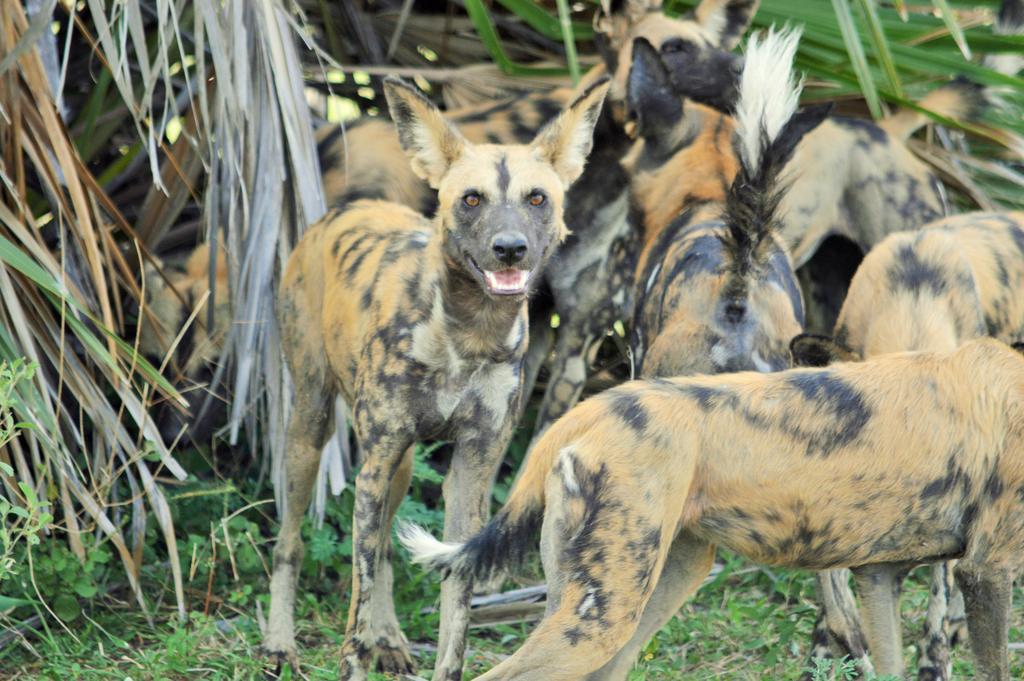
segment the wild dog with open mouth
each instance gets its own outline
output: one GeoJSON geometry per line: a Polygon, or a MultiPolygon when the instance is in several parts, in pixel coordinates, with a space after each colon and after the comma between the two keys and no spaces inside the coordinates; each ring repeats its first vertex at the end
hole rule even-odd
{"type": "MultiPolygon", "coordinates": [[[[374,657],[385,672],[412,672],[412,661],[393,608],[390,535],[391,520],[409,485],[414,442],[440,438],[454,441],[455,451],[443,489],[446,503],[445,536],[463,539],[481,527],[487,516],[492,482],[511,435],[521,393],[523,359],[527,344],[527,293],[567,230],[562,217],[566,188],[581,174],[608,84],[600,82],[586,91],[527,145],[471,145],[416,88],[389,78],[384,88],[401,142],[416,173],[438,190],[439,206],[433,222],[403,205],[370,200],[358,201],[315,225],[295,248],[284,273],[278,299],[282,342],[295,384],[295,406],[287,434],[286,505],[275,553],[270,616],[263,646],[272,653],[295,658],[293,611],[296,580],[303,552],[299,530],[318,469],[320,451],[331,430],[331,407],[338,392],[349,403],[364,461],[355,483],[352,593],[340,678],[363,680],[374,657]]],[[[460,679],[468,615],[468,594],[451,584],[441,591],[442,620],[435,680],[460,679]]]]}
{"type": "Polygon", "coordinates": [[[776,212],[785,190],[779,186],[779,175],[798,141],[827,116],[827,106],[793,115],[801,92],[790,73],[800,32],[770,33],[763,43],[752,36],[736,121],[700,105],[686,104],[671,92],[670,74],[648,41],[636,39],[627,95],[642,139],[626,162],[634,169],[634,220],[643,228],[644,244],[636,277],[636,303],[631,342],[636,374],[647,377],[748,370],[777,371],[790,367],[789,333],[803,328],[804,315],[800,290],[787,253],[773,233],[778,226],[776,212]],[[734,145],[738,154],[724,154],[719,145],[734,145]],[[692,138],[675,153],[670,152],[684,137],[692,138]],[[671,157],[654,166],[668,148],[671,157]]]}
{"type": "MultiPolygon", "coordinates": [[[[863,254],[887,234],[919,226],[940,218],[947,212],[943,189],[935,174],[906,147],[907,139],[930,119],[915,111],[904,111],[878,123],[839,116],[830,117],[799,144],[788,167],[796,179],[783,200],[781,238],[790,251],[804,289],[808,328],[823,333],[831,329],[853,273],[863,254]]],[[[732,52],[759,6],[757,0],[704,0],[691,13],[676,19],[663,13],[661,0],[622,0],[605,4],[606,9],[595,17],[595,28],[614,78],[611,92],[627,91],[635,39],[648,41],[663,61],[675,94],[730,114],[735,108],[742,57],[732,52]]],[[[967,80],[957,79],[928,93],[919,104],[951,119],[975,120],[989,104],[985,90],[967,80]]],[[[1022,4],[1020,0],[1005,0],[998,32],[1016,32],[1009,26],[1021,12],[1008,12],[1007,6],[1022,4]]],[[[990,63],[1006,73],[1019,69],[1017,60],[990,63]]]]}
{"type": "MultiPolygon", "coordinates": [[[[628,210],[628,179],[620,163],[632,142],[620,125],[603,113],[594,132],[594,147],[582,177],[568,190],[565,216],[568,234],[537,286],[549,295],[537,295],[531,302],[531,340],[525,375],[526,392],[530,394],[537,373],[552,351],[551,312],[557,313],[560,320],[549,365],[549,378],[535,424],[540,431],[576,402],[585,382],[588,357],[616,320],[628,318],[631,302],[628,297],[636,250],[625,223],[628,210]]],[[[319,148],[328,203],[338,207],[360,198],[381,198],[400,202],[430,214],[437,205],[437,193],[409,170],[392,127],[382,120],[368,119],[350,127],[343,136],[341,126],[331,126],[319,132],[319,148]]],[[[445,116],[460,127],[467,139],[475,143],[525,143],[572,98],[573,89],[562,88],[546,93],[533,93],[501,102],[452,111],[445,116]]],[[[597,68],[585,76],[583,87],[601,75],[603,69],[597,68]]]]}
{"type": "MultiPolygon", "coordinates": [[[[880,590],[878,577],[898,566],[959,558],[954,575],[964,593],[978,680],[1009,681],[1007,652],[1012,581],[1024,551],[1024,358],[1001,342],[983,338],[948,353],[908,353],[815,369],[635,381],[609,390],[583,402],[555,424],[539,442],[505,504],[486,528],[464,544],[441,543],[414,526],[401,529],[400,538],[418,560],[461,584],[524,556],[541,521],[541,555],[549,587],[548,613],[519,650],[479,679],[529,681],[624,679],[643,643],[676,612],[709,572],[718,544],[763,564],[819,570],[850,567],[863,593],[880,590]]],[[[867,631],[872,651],[886,651],[895,644],[895,612],[889,612],[867,631]]]]}
{"type": "MultiPolygon", "coordinates": [[[[834,361],[857,361],[895,352],[954,349],[968,340],[989,336],[1010,344],[1024,339],[1024,300],[1019,293],[1024,289],[1024,213],[970,213],[932,223],[919,231],[894,233],[869,252],[854,277],[837,322],[833,338],[805,334],[792,339],[795,362],[807,366],[824,366],[834,361]]],[[[952,584],[949,564],[934,565],[929,607],[919,648],[918,680],[951,679],[950,644],[958,637],[964,603],[952,584]]],[[[869,629],[881,613],[900,612],[896,600],[903,574],[894,570],[879,574],[888,583],[862,596],[869,629]]],[[[902,645],[896,645],[896,659],[882,659],[872,650],[876,672],[903,677],[902,645]]],[[[843,573],[828,577],[843,590],[848,590],[850,575],[843,573]]],[[[935,487],[922,497],[923,501],[944,491],[935,487]]],[[[845,632],[844,638],[863,638],[861,631],[845,632]]],[[[842,598],[852,600],[852,594],[844,594],[842,598]]]]}

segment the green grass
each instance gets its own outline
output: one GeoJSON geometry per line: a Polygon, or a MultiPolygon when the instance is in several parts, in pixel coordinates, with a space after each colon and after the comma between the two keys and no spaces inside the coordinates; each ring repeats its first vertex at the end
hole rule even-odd
{"type": "MultiPolygon", "coordinates": [[[[197,482],[173,496],[176,518],[187,531],[180,544],[191,616],[188,624],[178,624],[174,617],[172,586],[166,568],[150,567],[142,575],[150,602],[159,604],[153,626],[148,624],[124,589],[98,579],[100,593],[80,599],[81,609],[65,630],[51,617],[43,618],[46,624],[0,650],[0,679],[263,679],[275,671],[260,657],[257,608],[268,611],[266,566],[269,562],[274,529],[254,507],[237,513],[223,528],[219,520],[252,503],[252,498],[220,485],[197,482]]],[[[725,568],[715,581],[701,590],[646,647],[630,680],[797,679],[802,672],[815,613],[811,572],[759,569],[734,556],[720,555],[725,568]]],[[[309,679],[334,679],[346,615],[350,552],[347,540],[352,496],[348,493],[331,506],[327,524],[319,530],[306,527],[307,556],[300,589],[298,618],[302,676],[309,679]]],[[[400,552],[396,562],[396,603],[406,633],[413,643],[422,675],[429,677],[437,626],[437,579],[406,562],[400,552]]],[[[533,625],[525,624],[472,631],[467,679],[484,672],[522,644],[533,625]]],[[[919,569],[907,582],[902,602],[908,666],[914,662],[910,647],[918,636],[927,600],[927,572],[919,569]]],[[[416,498],[429,499],[436,495],[437,475],[421,453],[414,490],[416,498]]],[[[400,513],[435,527],[441,515],[427,503],[408,500],[400,513]]],[[[1016,591],[1011,640],[1024,640],[1024,592],[1016,591]]],[[[955,678],[971,678],[970,654],[962,647],[955,651],[955,678]]],[[[1024,675],[1024,654],[1010,652],[1014,678],[1024,675]]],[[[280,678],[302,678],[286,667],[280,678]]],[[[9,627],[13,619],[0,620],[0,626],[9,627]]],[[[32,615],[29,608],[15,614],[32,615]]]]}

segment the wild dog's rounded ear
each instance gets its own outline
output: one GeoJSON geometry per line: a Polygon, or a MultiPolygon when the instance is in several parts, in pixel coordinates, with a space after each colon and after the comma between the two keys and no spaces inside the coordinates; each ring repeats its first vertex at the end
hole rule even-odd
{"type": "Polygon", "coordinates": [[[601,111],[610,83],[609,78],[602,78],[590,86],[565,110],[538,133],[532,144],[543,159],[550,163],[566,188],[583,172],[584,165],[593,145],[593,132],[601,111]]]}
{"type": "Polygon", "coordinates": [[[717,40],[719,46],[727,50],[732,50],[749,27],[759,5],[760,0],[703,0],[694,10],[696,21],[717,40]]]}
{"type": "Polygon", "coordinates": [[[681,97],[676,94],[671,77],[658,52],[646,38],[639,38],[633,41],[632,60],[627,87],[627,102],[630,113],[636,120],[638,134],[645,139],[671,130],[681,119],[683,111],[683,103],[681,97]]]}
{"type": "Polygon", "coordinates": [[[853,352],[844,347],[832,338],[822,335],[805,333],[795,336],[790,343],[790,350],[793,357],[794,366],[803,367],[823,367],[835,362],[856,361],[857,359],[853,352]]]}
{"type": "Polygon", "coordinates": [[[1011,348],[1015,350],[1020,353],[1024,354],[1024,342],[1020,341],[1015,342],[1011,343],[1011,348]]]}
{"type": "Polygon", "coordinates": [[[447,121],[438,108],[414,86],[396,77],[389,77],[384,80],[384,93],[403,148],[409,157],[414,172],[436,190],[451,166],[464,152],[467,142],[454,126],[447,121]]]}

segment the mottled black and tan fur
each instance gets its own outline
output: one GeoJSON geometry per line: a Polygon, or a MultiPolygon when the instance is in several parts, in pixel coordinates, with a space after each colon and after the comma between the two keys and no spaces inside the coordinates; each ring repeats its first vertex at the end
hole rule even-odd
{"type": "Polygon", "coordinates": [[[818,109],[794,115],[800,87],[791,79],[791,60],[798,41],[798,33],[770,34],[763,44],[752,38],[748,68],[763,68],[757,77],[774,81],[769,88],[752,87],[749,77],[739,123],[705,106],[685,102],[673,92],[669,73],[657,51],[644,39],[635,40],[628,93],[641,141],[626,162],[633,169],[634,219],[642,228],[644,245],[636,277],[636,303],[631,342],[636,373],[642,376],[671,376],[745,370],[776,371],[790,367],[789,332],[803,328],[803,308],[799,287],[785,249],[773,234],[778,226],[777,209],[785,190],[780,174],[797,142],[824,119],[827,110],[818,109]],[[741,153],[735,154],[721,147],[737,147],[741,153]],[[667,154],[660,166],[650,163],[667,154]]]}
{"type": "MultiPolygon", "coordinates": [[[[906,139],[929,119],[915,111],[906,111],[877,123],[834,115],[808,134],[796,149],[788,168],[795,180],[782,201],[780,237],[790,252],[804,288],[808,328],[819,332],[830,331],[860,256],[889,233],[916,227],[942,217],[946,212],[943,190],[936,176],[906,147],[906,139]]],[[[609,47],[604,52],[614,75],[612,93],[626,90],[632,63],[632,41],[645,39],[654,47],[668,70],[673,88],[678,95],[730,114],[735,109],[742,58],[732,52],[757,9],[757,0],[705,0],[691,13],[676,19],[663,13],[661,0],[626,0],[626,11],[598,16],[594,25],[609,47]]],[[[949,118],[972,120],[986,107],[985,95],[981,88],[961,78],[931,92],[919,104],[949,118]]]]}
{"type": "MultiPolygon", "coordinates": [[[[964,593],[978,680],[1009,681],[1007,646],[1012,581],[1024,552],[1024,357],[1000,342],[983,338],[949,353],[906,353],[826,368],[635,381],[592,397],[558,421],[540,441],[504,507],[484,530],[464,544],[441,544],[423,532],[404,527],[401,536],[420,561],[461,581],[482,576],[527,552],[541,523],[541,553],[549,586],[548,614],[518,651],[479,679],[539,680],[624,679],[647,638],[671,618],[708,573],[718,544],[762,564],[813,569],[852,568],[863,593],[871,589],[877,575],[901,566],[959,558],[954,574],[964,593]]],[[[867,631],[873,652],[886,651],[894,645],[895,612],[867,631]]]]}
{"type": "MultiPolygon", "coordinates": [[[[941,220],[918,231],[891,234],[868,253],[854,277],[831,338],[806,334],[793,339],[793,353],[798,364],[823,366],[835,361],[857,361],[895,352],[954,349],[969,340],[989,336],[1011,344],[1024,338],[1024,213],[971,213],[941,220]]],[[[950,645],[958,636],[963,617],[962,600],[951,584],[950,567],[941,563],[933,569],[931,596],[918,656],[918,680],[951,679],[950,645]]],[[[880,590],[882,603],[873,603],[870,595],[861,595],[868,618],[899,606],[894,600],[903,574],[893,571],[885,575],[889,588],[880,590]]],[[[903,656],[883,661],[873,654],[876,672],[903,676],[903,656]]],[[[840,636],[845,640],[862,640],[856,620],[840,636]]],[[[848,575],[840,574],[828,577],[842,591],[848,591],[848,575]]],[[[852,595],[842,593],[843,601],[852,600],[852,595]]]]}
{"type": "MultiPolygon", "coordinates": [[[[373,659],[386,672],[411,673],[412,661],[393,608],[390,535],[391,520],[410,483],[413,443],[430,439],[453,440],[455,453],[444,485],[446,537],[466,538],[485,523],[494,475],[506,449],[517,413],[527,341],[527,294],[565,234],[563,211],[566,188],[581,174],[608,84],[600,83],[587,90],[527,145],[470,144],[417,89],[398,80],[387,80],[384,87],[399,138],[415,172],[438,191],[439,204],[433,221],[401,204],[364,199],[330,215],[309,230],[289,259],[277,297],[282,343],[295,385],[295,401],[287,435],[285,509],[274,557],[270,614],[263,646],[274,654],[295,656],[293,612],[296,580],[303,552],[299,529],[316,477],[321,449],[332,430],[332,406],[338,394],[349,404],[364,462],[355,482],[352,594],[340,673],[342,679],[365,679],[373,659]]],[[[441,590],[442,621],[435,680],[452,681],[460,678],[468,615],[468,594],[454,583],[441,590]]]]}
{"type": "MultiPolygon", "coordinates": [[[[560,322],[549,366],[549,380],[536,422],[539,431],[576,402],[586,379],[587,356],[616,320],[628,317],[630,282],[636,249],[625,226],[628,209],[628,179],[620,162],[632,142],[620,125],[603,113],[595,131],[594,148],[582,177],[571,187],[565,201],[568,237],[558,250],[539,287],[546,293],[531,301],[531,349],[527,363],[525,383],[529,392],[537,373],[552,350],[551,312],[559,314],[560,322]]],[[[357,198],[384,198],[409,205],[430,215],[437,204],[436,192],[409,170],[391,125],[376,119],[367,119],[343,132],[339,125],[320,131],[320,154],[326,193],[330,205],[343,206],[357,198]]],[[[526,143],[575,93],[568,87],[545,93],[535,93],[497,103],[452,111],[446,116],[458,125],[469,141],[476,143],[526,143]]],[[[599,77],[603,70],[600,66],[587,75],[581,87],[599,77]]]]}

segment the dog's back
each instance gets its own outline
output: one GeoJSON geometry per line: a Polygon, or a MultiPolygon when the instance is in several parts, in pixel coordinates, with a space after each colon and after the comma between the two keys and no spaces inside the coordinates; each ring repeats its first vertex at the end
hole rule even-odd
{"type": "Polygon", "coordinates": [[[1024,299],[1018,294],[1024,284],[1024,213],[970,213],[934,222],[921,231],[896,233],[887,238],[868,254],[855,276],[835,328],[836,343],[859,357],[870,357],[887,352],[918,350],[954,349],[963,341],[988,335],[1007,342],[1019,341],[1024,333],[1024,299]]]}

